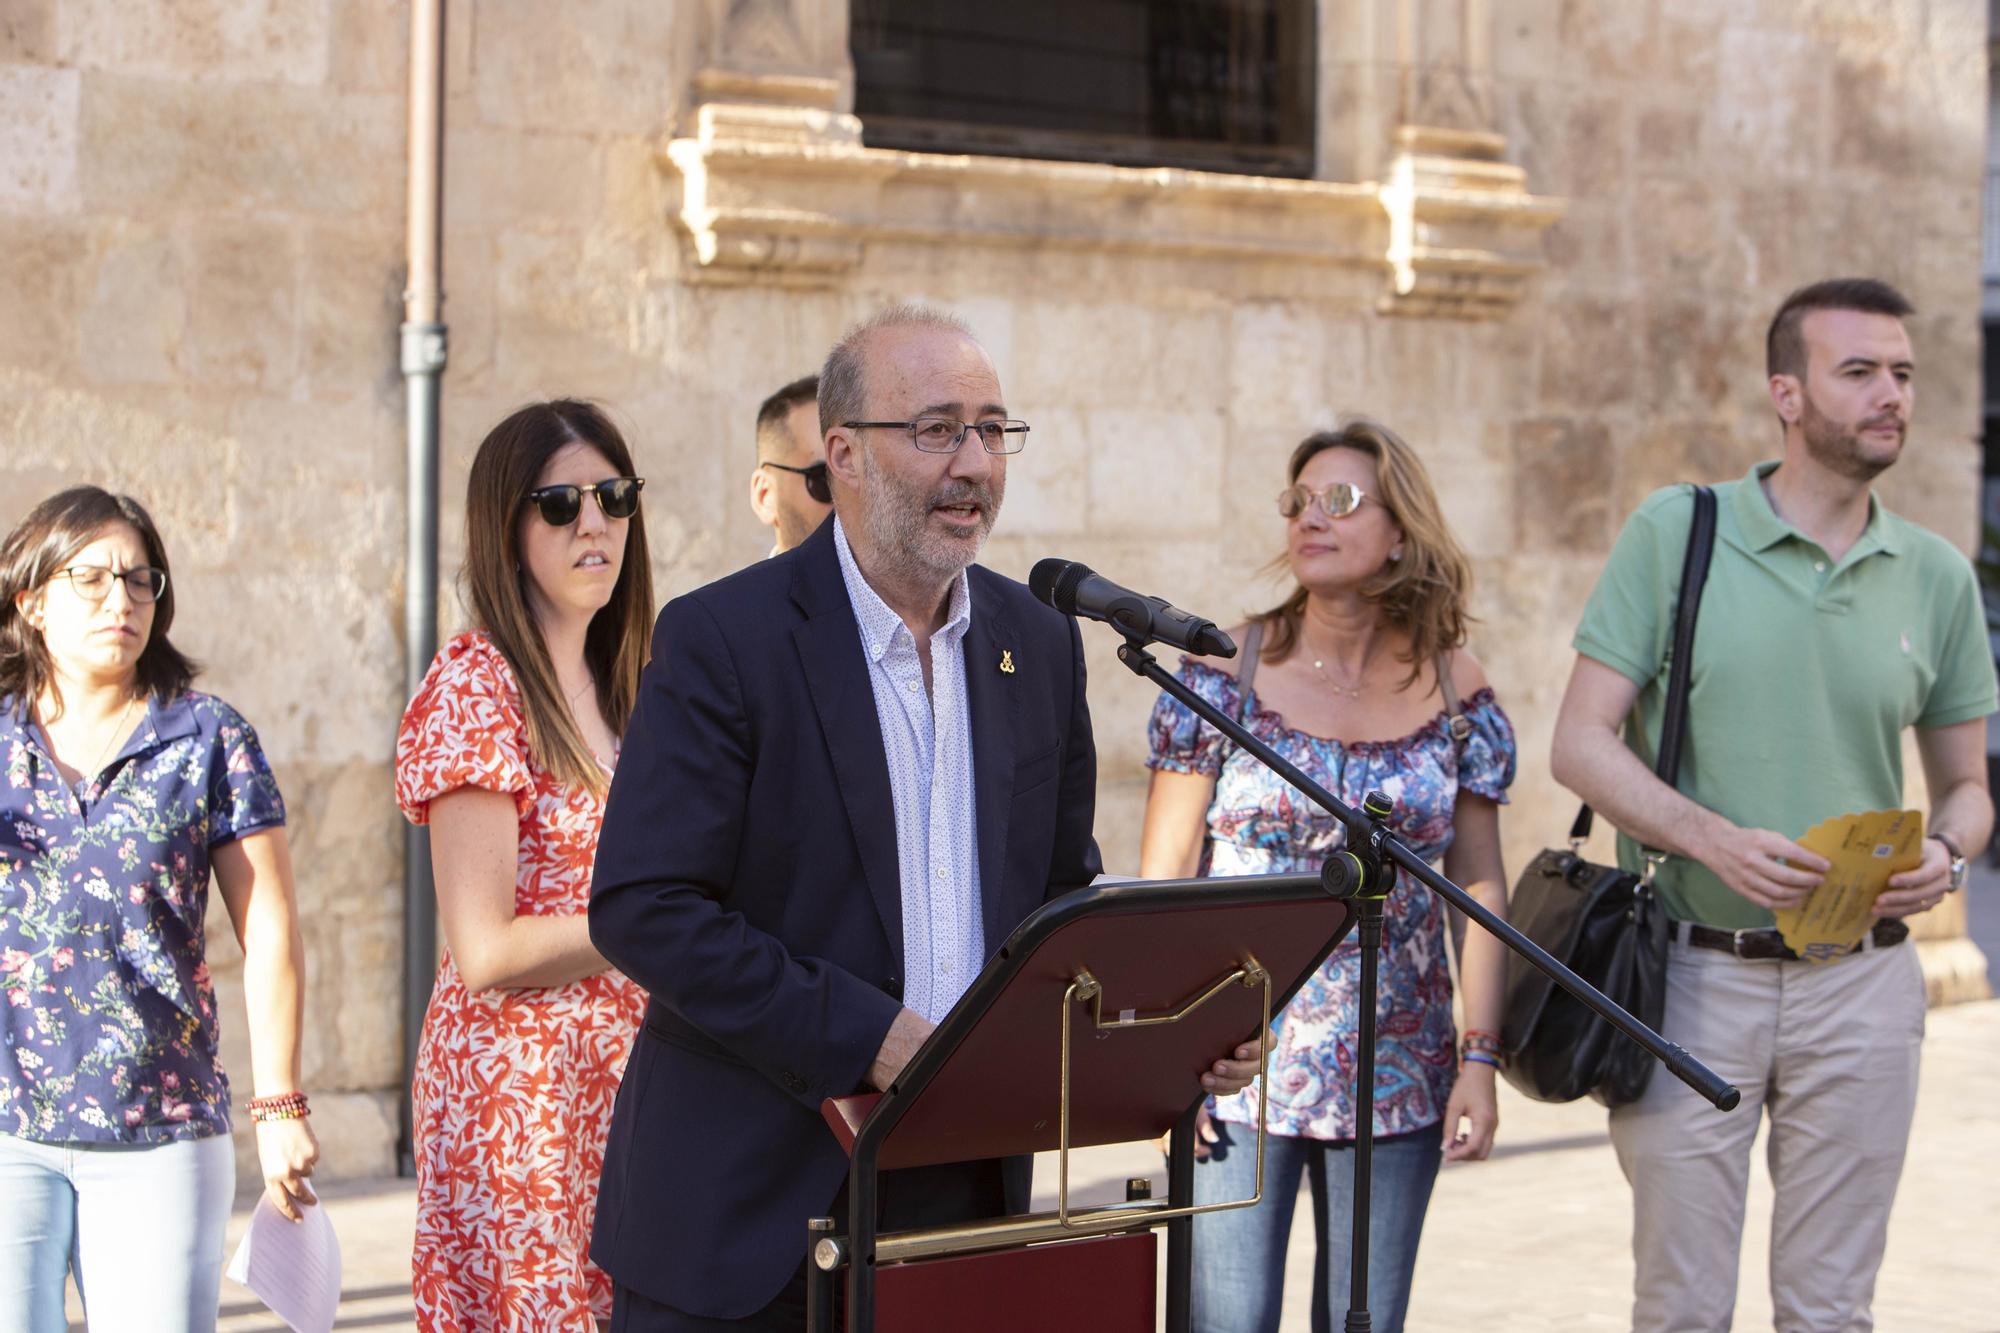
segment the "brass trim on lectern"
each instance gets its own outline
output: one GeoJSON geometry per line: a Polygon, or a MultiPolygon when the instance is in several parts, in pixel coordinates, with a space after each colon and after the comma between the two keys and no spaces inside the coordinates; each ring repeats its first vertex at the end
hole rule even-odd
{"type": "Polygon", "coordinates": [[[1233,983],[1262,991],[1262,1024],[1259,1029],[1259,1060],[1255,1190],[1248,1199],[1157,1210],[1128,1207],[1102,1212],[1093,1209],[1089,1215],[1099,1223],[1144,1217],[1148,1226],[1179,1217],[1252,1206],[1261,1201],[1265,1154],[1265,1106],[1271,1014],[1270,976],[1254,957],[1246,954],[1243,963],[1170,1011],[1146,1015],[1125,1009],[1109,1022],[1104,1018],[1102,986],[1087,968],[1079,967],[1064,993],[1062,1007],[1059,1120],[1059,1182],[1056,1220],[1064,1235],[1080,1231],[1070,1211],[1068,1185],[1071,1073],[1071,1004],[1085,1000],[1091,1001],[1093,1026],[1101,1032],[1179,1022],[1233,983]]]}
{"type": "MultiPolygon", "coordinates": [[[[1004,1217],[879,1235],[874,1245],[877,1264],[888,1264],[1148,1228],[1182,1213],[1168,1208],[1166,1199],[1085,1209],[1072,1214],[1067,1225],[1050,1212],[1004,1217]]],[[[837,1262],[844,1263],[848,1258],[843,1252],[837,1262]]]]}

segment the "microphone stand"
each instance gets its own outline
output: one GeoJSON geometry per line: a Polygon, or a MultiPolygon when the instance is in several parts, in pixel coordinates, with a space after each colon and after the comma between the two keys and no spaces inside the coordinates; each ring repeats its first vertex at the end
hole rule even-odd
{"type": "Polygon", "coordinates": [[[1122,630],[1127,641],[1116,655],[1130,670],[1156,684],[1340,821],[1346,829],[1346,846],[1325,861],[1320,875],[1328,894],[1355,903],[1360,961],[1359,1023],[1350,1300],[1344,1333],[1372,1333],[1367,1294],[1372,1167],[1377,984],[1384,904],[1399,867],[1495,936],[1662,1063],[1677,1078],[1723,1112],[1735,1108],[1741,1093],[1684,1049],[1659,1035],[1425,862],[1386,827],[1395,803],[1381,791],[1369,791],[1359,812],[1325,790],[1294,765],[1162,667],[1147,649],[1147,637],[1122,630]]]}

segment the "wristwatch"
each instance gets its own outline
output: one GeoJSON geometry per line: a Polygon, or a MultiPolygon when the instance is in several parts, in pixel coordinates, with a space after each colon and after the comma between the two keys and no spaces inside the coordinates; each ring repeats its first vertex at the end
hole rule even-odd
{"type": "Polygon", "coordinates": [[[1969,872],[1969,864],[1967,858],[1955,842],[1945,834],[1934,832],[1929,835],[1945,846],[1949,855],[1948,870],[1949,891],[1956,892],[1963,889],[1967,883],[1969,872]]]}

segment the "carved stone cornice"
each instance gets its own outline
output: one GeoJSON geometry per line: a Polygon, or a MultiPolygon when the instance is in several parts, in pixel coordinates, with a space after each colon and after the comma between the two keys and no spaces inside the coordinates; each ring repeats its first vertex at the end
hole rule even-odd
{"type": "Polygon", "coordinates": [[[1529,194],[1522,170],[1504,161],[1505,139],[1490,129],[1490,0],[1455,0],[1441,9],[1406,0],[1342,0],[1396,33],[1399,129],[1381,182],[1340,182],[869,148],[853,115],[846,0],[697,0],[703,44],[683,130],[662,151],[682,185],[677,221],[687,237],[693,281],[836,286],[861,265],[870,242],[1093,250],[1147,255],[1372,268],[1384,274],[1382,312],[1418,316],[1489,319],[1512,308],[1539,262],[1540,235],[1562,213],[1561,201],[1529,194]]]}
{"type": "Polygon", "coordinates": [[[981,156],[916,153],[866,148],[855,117],[811,106],[711,102],[697,109],[695,135],[670,141],[664,155],[682,178],[681,224],[690,240],[696,280],[829,286],[859,266],[869,241],[1073,248],[1197,257],[1381,267],[1387,270],[1384,312],[1482,319],[1504,313],[1519,297],[1523,279],[1536,268],[1539,234],[1560,215],[1561,202],[1528,194],[1520,168],[1496,160],[1499,137],[1475,131],[1406,130],[1400,134],[1391,179],[1382,186],[981,156]]]}
{"type": "Polygon", "coordinates": [[[1378,307],[1385,314],[1479,319],[1503,316],[1520,298],[1526,277],[1541,267],[1540,237],[1563,213],[1563,200],[1528,193],[1523,169],[1498,159],[1506,143],[1501,136],[1483,131],[1406,126],[1398,131],[1386,182],[1378,191],[1391,226],[1387,257],[1391,279],[1378,307]]]}
{"type": "Polygon", "coordinates": [[[1087,163],[880,150],[862,146],[854,117],[799,107],[710,103],[697,108],[695,136],[669,141],[664,155],[683,180],[680,222],[690,239],[698,276],[704,280],[827,284],[858,265],[870,240],[1084,249],[1374,266],[1382,264],[1385,232],[1378,193],[1374,186],[1087,163]]]}

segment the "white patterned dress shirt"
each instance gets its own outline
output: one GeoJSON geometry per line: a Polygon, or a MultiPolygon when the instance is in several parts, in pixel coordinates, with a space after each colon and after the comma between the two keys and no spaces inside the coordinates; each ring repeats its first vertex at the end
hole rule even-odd
{"type": "Polygon", "coordinates": [[[972,745],[962,644],[970,622],[969,578],[961,571],[951,586],[947,621],[930,638],[932,684],[927,693],[913,633],[865,581],[836,515],[834,536],[842,574],[860,631],[888,767],[896,827],[905,971],[902,1004],[935,1024],[968,988],[984,960],[977,846],[972,745]]]}

